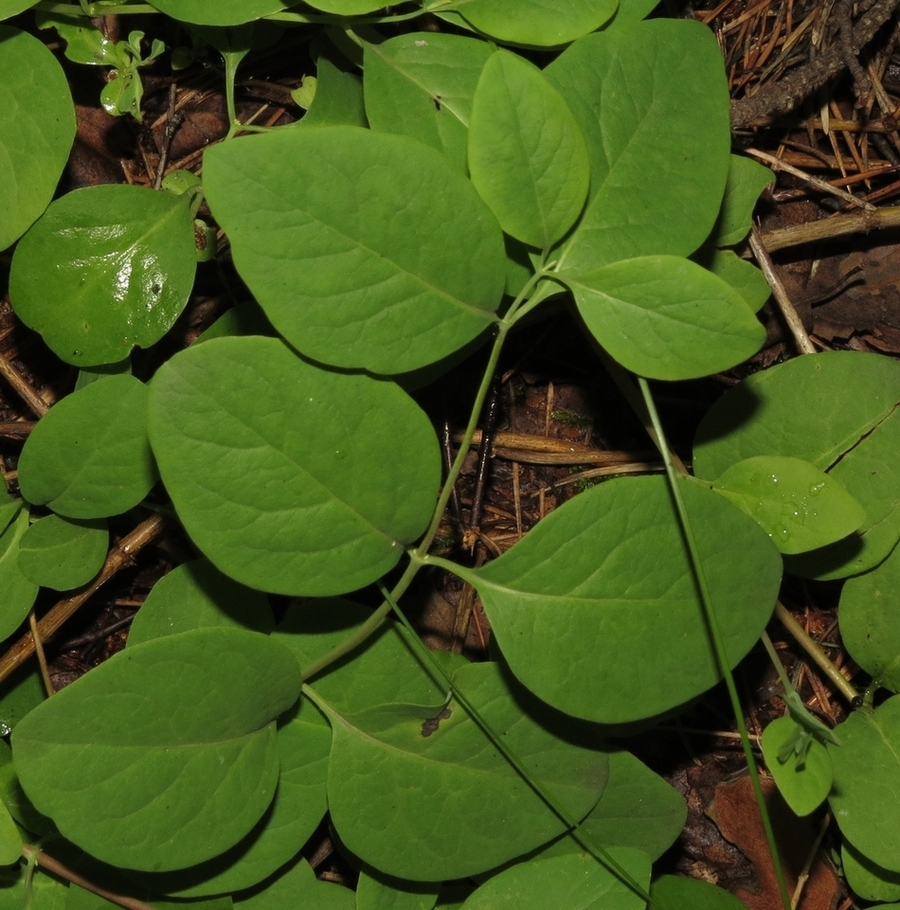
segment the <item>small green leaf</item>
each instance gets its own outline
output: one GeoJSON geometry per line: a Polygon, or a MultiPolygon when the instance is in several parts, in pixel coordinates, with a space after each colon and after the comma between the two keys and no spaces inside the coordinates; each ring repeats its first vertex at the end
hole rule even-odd
{"type": "MultiPolygon", "coordinates": [[[[347,717],[322,704],[334,731],[328,785],[330,815],[342,842],[363,861],[390,875],[424,882],[464,877],[488,870],[552,839],[564,831],[564,826],[494,747],[458,702],[430,706],[384,705],[347,717]]],[[[486,663],[461,667],[453,677],[483,717],[538,780],[574,815],[581,818],[595,804],[606,783],[606,755],[552,730],[552,713],[529,698],[529,714],[522,714],[519,686],[508,687],[497,665],[486,663]]]]}
{"type": "Polygon", "coordinates": [[[86,520],[67,519],[56,515],[49,515],[33,523],[20,540],[18,564],[24,575],[35,584],[44,586],[60,591],[70,590],[90,581],[102,567],[108,550],[109,536],[105,520],[100,519],[86,520]]]}
{"type": "Polygon", "coordinates": [[[900,697],[894,696],[876,709],[864,708],[858,710],[836,728],[843,745],[839,747],[829,747],[833,767],[834,783],[829,800],[834,817],[843,833],[861,852],[875,863],[891,871],[900,872],[900,793],[896,785],[900,769],[900,697]]]}
{"type": "Polygon", "coordinates": [[[538,249],[547,249],[564,235],[581,212],[587,195],[590,179],[588,153],[583,135],[561,95],[551,86],[534,65],[507,51],[497,51],[484,65],[473,99],[468,138],[468,164],[473,184],[491,208],[506,233],[538,249]]]}
{"type": "Polygon", "coordinates": [[[559,248],[559,270],[586,272],[618,260],[656,254],[689,255],[708,237],[718,216],[727,178],[730,143],[729,98],[721,51],[710,29],[698,22],[659,19],[637,22],[589,35],[575,42],[544,70],[544,75],[562,94],[588,142],[591,172],[590,198],[580,221],[559,248]]]}
{"type": "Polygon", "coordinates": [[[351,127],[318,127],[258,135],[211,147],[204,156],[204,184],[212,209],[232,241],[235,264],[277,330],[304,355],[342,367],[361,367],[377,373],[400,373],[426,365],[456,351],[493,324],[503,290],[505,257],[499,226],[470,183],[438,152],[410,138],[351,127]]]}
{"type": "Polygon", "coordinates": [[[162,366],[152,381],[149,410],[150,435],[163,479],[185,528],[203,553],[222,571],[243,584],[275,593],[325,595],[347,592],[370,583],[395,566],[406,546],[424,532],[434,506],[440,475],[440,452],[433,428],[421,409],[394,383],[365,375],[327,371],[302,359],[278,339],[255,337],[215,339],[181,352],[162,366]]]}
{"type": "Polygon", "coordinates": [[[712,254],[691,257],[697,262],[727,283],[739,293],[754,312],[758,312],[771,296],[771,290],[761,271],[752,263],[740,258],[731,250],[713,250],[712,254]]]}
{"type": "Polygon", "coordinates": [[[102,861],[137,870],[163,871],[181,868],[207,860],[234,845],[255,825],[272,800],[278,780],[278,758],[274,719],[298,699],[300,671],[287,649],[265,636],[243,630],[215,628],[184,632],[122,651],[51,698],[18,723],[13,733],[13,755],[19,780],[38,810],[52,817],[63,835],[102,861]]]}
{"type": "Polygon", "coordinates": [[[137,614],[129,630],[128,647],[157,638],[196,628],[221,627],[245,628],[266,634],[272,631],[274,624],[271,608],[265,594],[239,584],[221,573],[208,560],[199,559],[178,566],[158,581],[153,587],[137,614]]]}
{"type": "Polygon", "coordinates": [[[307,113],[300,122],[305,126],[332,126],[339,125],[363,127],[367,125],[362,81],[356,74],[345,72],[324,54],[320,54],[317,60],[317,71],[315,97],[307,113]]]}
{"type": "MultiPolygon", "coordinates": [[[[536,860],[512,866],[490,879],[473,893],[462,905],[462,910],[546,910],[551,907],[574,910],[644,910],[646,902],[594,857],[582,853],[536,860]]],[[[613,848],[610,852],[615,860],[644,888],[650,888],[650,858],[633,848],[613,848]]]]}
{"type": "Polygon", "coordinates": [[[786,566],[792,573],[815,578],[841,578],[873,568],[887,556],[900,538],[900,466],[895,455],[900,445],[900,364],[880,355],[846,351],[802,356],[749,377],[717,401],[702,420],[695,439],[693,466],[697,476],[713,480],[738,461],[758,455],[793,456],[810,462],[840,484],[863,508],[867,519],[858,531],[832,545],[788,558],[786,566]]]}
{"type": "Polygon", "coordinates": [[[193,222],[188,199],[138,186],[109,184],[83,188],[56,200],[16,247],[10,275],[10,299],[18,316],[30,327],[41,333],[49,347],[62,359],[79,367],[122,361],[136,345],[148,348],[169,330],[184,307],[193,284],[196,262],[193,222]]]}
{"type": "Polygon", "coordinates": [[[731,155],[727,184],[719,217],[711,237],[712,244],[717,247],[731,246],[739,243],[746,238],[752,228],[752,214],[760,194],[775,181],[775,176],[771,170],[752,160],[741,156],[731,155]]]}
{"type": "Polygon", "coordinates": [[[65,43],[64,53],[67,59],[83,65],[116,65],[115,42],[107,38],[87,17],[81,15],[42,11],[38,9],[35,13],[37,27],[41,29],[54,28],[59,36],[65,43]]]}
{"type": "Polygon", "coordinates": [[[889,556],[873,570],[847,580],[842,589],[838,616],[842,642],[854,661],[875,679],[876,683],[895,692],[900,691],[900,623],[898,619],[897,593],[900,588],[900,551],[896,547],[889,556]]]}
{"type": "Polygon", "coordinates": [[[458,171],[465,174],[467,166],[467,135],[473,99],[480,74],[493,49],[487,42],[457,35],[431,32],[418,32],[394,37],[380,44],[365,44],[364,68],[365,106],[372,129],[410,136],[442,152],[458,171]]]}
{"type": "MultiPolygon", "coordinates": [[[[63,70],[52,54],[42,42],[25,32],[6,26],[0,26],[0,212],[0,250],[4,250],[20,237],[41,214],[50,202],[69,155],[75,133],[74,107],[63,70]]],[[[6,0],[0,14],[4,18],[33,4],[6,0]]]]}
{"type": "Polygon", "coordinates": [[[814,811],[828,796],[832,783],[832,764],[828,750],[790,715],[773,720],[764,730],[761,742],[766,764],[781,794],[792,810],[799,816],[805,816],[814,811]],[[808,737],[801,757],[792,749],[786,756],[782,757],[785,746],[789,746],[798,735],[808,737]]]}
{"type": "Polygon", "coordinates": [[[866,901],[900,901],[900,872],[888,870],[880,866],[855,848],[846,838],[841,846],[841,867],[848,884],[856,895],[866,901]]]}
{"type": "Polygon", "coordinates": [[[782,553],[793,554],[803,552],[838,541],[860,528],[866,520],[865,512],[859,504],[839,483],[807,461],[791,457],[769,455],[752,457],[732,465],[710,485],[758,522],[782,553]]]}
{"type": "Polygon", "coordinates": [[[58,402],[38,423],[25,443],[19,462],[19,481],[22,494],[33,505],[46,505],[58,514],[74,519],[94,519],[119,514],[138,504],[147,494],[158,476],[146,434],[148,387],[130,375],[113,375],[88,385],[58,402]]]}
{"type": "Polygon", "coordinates": [[[267,882],[264,888],[238,895],[234,903],[235,910],[298,910],[303,907],[318,910],[355,910],[355,896],[353,892],[341,886],[317,880],[315,873],[303,857],[299,857],[267,882]]]}
{"type": "Polygon", "coordinates": [[[18,562],[21,540],[28,528],[29,518],[27,511],[21,510],[16,519],[0,535],[0,590],[3,594],[0,604],[0,641],[12,635],[25,618],[35,602],[39,587],[27,578],[19,566],[18,562]]]}
{"type": "Polygon", "coordinates": [[[723,889],[703,880],[670,875],[663,875],[655,880],[650,889],[650,895],[658,906],[667,910],[677,908],[683,910],[746,910],[746,906],[733,895],[723,889]]]}
{"type": "Polygon", "coordinates": [[[617,0],[534,0],[464,0],[458,3],[461,16],[479,31],[502,42],[534,47],[559,47],[598,29],[614,15],[618,5],[617,0]]]}
{"type": "MultiPolygon", "coordinates": [[[[547,516],[517,544],[482,569],[458,571],[478,591],[505,659],[521,682],[542,699],[571,715],[612,725],[653,716],[699,695],[722,678],[706,632],[706,623],[664,477],[614,479],[578,495],[547,516]]],[[[724,638],[730,666],[734,666],[752,647],[772,613],[781,575],[779,555],[758,525],[718,495],[686,479],[683,491],[724,638]]]]}
{"type": "Polygon", "coordinates": [[[623,366],[645,377],[669,380],[697,378],[729,368],[752,356],[765,341],[765,330],[741,296],[722,280],[689,260],[673,256],[646,256],[621,261],[587,272],[564,272],[559,276],[572,290],[581,315],[594,337],[623,366]]]}

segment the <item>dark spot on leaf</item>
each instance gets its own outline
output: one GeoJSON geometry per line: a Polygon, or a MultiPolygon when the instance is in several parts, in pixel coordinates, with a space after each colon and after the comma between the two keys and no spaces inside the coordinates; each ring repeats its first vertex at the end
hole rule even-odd
{"type": "Polygon", "coordinates": [[[426,720],[422,723],[421,732],[422,737],[428,737],[434,733],[438,728],[441,720],[451,717],[451,709],[448,707],[442,710],[437,716],[426,720]]]}
{"type": "Polygon", "coordinates": [[[441,96],[436,94],[433,98],[433,102],[436,110],[440,111],[442,109],[441,100],[441,96]]]}

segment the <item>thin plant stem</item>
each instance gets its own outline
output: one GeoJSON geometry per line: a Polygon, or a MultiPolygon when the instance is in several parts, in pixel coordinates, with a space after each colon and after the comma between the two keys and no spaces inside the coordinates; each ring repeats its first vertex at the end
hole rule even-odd
{"type": "Polygon", "coordinates": [[[680,490],[680,475],[676,470],[646,378],[638,377],[638,383],[657,438],[659,442],[672,496],[691,564],[717,660],[723,675],[737,726],[741,736],[741,743],[764,828],[784,910],[791,910],[791,901],[777,848],[774,832],[762,789],[742,708],[716,613],[689,517],[680,490]]]}

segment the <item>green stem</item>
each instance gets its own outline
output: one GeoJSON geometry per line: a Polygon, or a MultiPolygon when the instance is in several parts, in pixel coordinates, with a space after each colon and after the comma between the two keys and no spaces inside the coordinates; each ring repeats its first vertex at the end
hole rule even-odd
{"type": "Polygon", "coordinates": [[[229,129],[225,137],[226,141],[234,137],[242,127],[237,118],[235,100],[235,88],[236,72],[243,55],[238,55],[231,53],[222,53],[225,69],[225,96],[229,129]]]}
{"type": "Polygon", "coordinates": [[[838,691],[853,705],[857,703],[860,695],[848,680],[843,676],[835,665],[827,656],[819,645],[813,640],[789,611],[780,602],[776,604],[775,614],[787,630],[833,684],[838,691]]]}
{"type": "Polygon", "coordinates": [[[681,475],[676,470],[646,378],[638,377],[638,383],[659,444],[683,536],[685,541],[716,657],[723,675],[737,726],[741,737],[741,743],[764,828],[784,910],[791,910],[791,902],[775,840],[774,832],[766,805],[739,697],[716,613],[689,517],[681,493],[681,475]]]}

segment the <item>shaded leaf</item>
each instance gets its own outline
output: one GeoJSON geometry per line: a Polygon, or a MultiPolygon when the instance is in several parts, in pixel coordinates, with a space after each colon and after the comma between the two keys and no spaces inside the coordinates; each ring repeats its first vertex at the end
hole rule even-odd
{"type": "Polygon", "coordinates": [[[841,846],[841,868],[849,886],[858,897],[868,901],[891,901],[900,900],[900,872],[888,870],[874,862],[855,848],[846,838],[841,846]]]}
{"type": "Polygon", "coordinates": [[[44,415],[27,439],[19,461],[19,481],[22,494],[33,505],[46,505],[59,515],[76,519],[94,519],[120,514],[140,502],[158,478],[147,435],[147,387],[131,375],[114,375],[92,383],[62,399],[44,415]]]}
{"type": "Polygon", "coordinates": [[[300,122],[305,126],[319,126],[342,125],[365,127],[367,123],[362,80],[357,75],[343,71],[325,54],[320,54],[317,60],[316,90],[311,106],[300,122]]]}
{"type": "MultiPolygon", "coordinates": [[[[547,516],[517,544],[482,569],[459,571],[478,591],[505,659],[521,682],[542,699],[570,715],[613,725],[656,715],[707,690],[721,679],[665,478],[656,477],[614,479],[578,495],[547,516]]],[[[734,666],[752,647],[773,611],[781,574],[779,554],[759,526],[720,496],[687,479],[681,487],[724,638],[730,666],[734,666]]]]}
{"type": "Polygon", "coordinates": [[[275,593],[317,595],[347,592],[370,583],[397,564],[403,549],[425,530],[438,491],[440,467],[438,444],[429,420],[416,404],[395,384],[365,375],[333,372],[309,364],[277,339],[257,337],[218,338],[179,353],[160,368],[150,388],[149,433],[164,481],[182,522],[198,547],[219,569],[243,584],[275,593]]]}
{"type": "Polygon", "coordinates": [[[53,819],[63,835],[104,862],[139,870],[164,872],[207,860],[235,844],[254,826],[271,802],[279,776],[274,719],[299,697],[300,671],[289,651],[263,635],[231,629],[202,629],[143,644],[117,654],[46,701],[19,722],[13,733],[13,762],[23,788],[37,809],[53,819]]]}
{"type": "Polygon", "coordinates": [[[88,582],[99,572],[106,558],[109,538],[106,522],[100,519],[78,521],[54,515],[49,515],[33,523],[27,530],[20,541],[18,563],[24,575],[35,584],[42,585],[61,591],[68,590],[88,582]]]}
{"type": "Polygon", "coordinates": [[[731,155],[727,182],[719,218],[710,239],[712,244],[717,247],[731,246],[739,243],[746,238],[752,228],[752,214],[760,195],[767,187],[775,182],[775,176],[771,170],[751,159],[736,155],[731,155]]]}
{"type": "Polygon", "coordinates": [[[438,884],[413,882],[389,877],[364,868],[360,873],[356,893],[356,910],[432,910],[436,904],[440,888],[438,884]]]}
{"type": "Polygon", "coordinates": [[[231,26],[243,24],[286,9],[294,5],[294,0],[217,0],[213,4],[207,0],[154,0],[153,6],[165,14],[183,22],[219,26],[231,26]]]}
{"type": "Polygon", "coordinates": [[[348,889],[328,882],[320,882],[306,860],[300,857],[276,876],[266,882],[264,887],[239,895],[235,902],[236,910],[297,910],[303,906],[319,910],[355,910],[354,893],[348,889]]]}
{"type": "Polygon", "coordinates": [[[0,590],[3,594],[0,604],[0,641],[13,634],[26,617],[34,604],[38,591],[38,585],[28,579],[19,566],[18,560],[21,540],[28,528],[29,520],[27,511],[22,510],[15,521],[10,524],[0,536],[0,590]]]}
{"type": "Polygon", "coordinates": [[[503,290],[505,258],[500,228],[469,182],[438,152],[408,137],[337,126],[290,130],[251,137],[211,147],[204,156],[204,185],[213,211],[231,239],[236,266],[277,330],[304,354],[336,366],[365,368],[377,373],[398,373],[424,366],[457,350],[493,324],[503,290]]]}
{"type": "Polygon", "coordinates": [[[723,889],[703,880],[664,874],[655,880],[650,889],[650,895],[664,910],[675,910],[675,908],[691,908],[691,910],[746,910],[745,905],[736,897],[723,889]]]}

